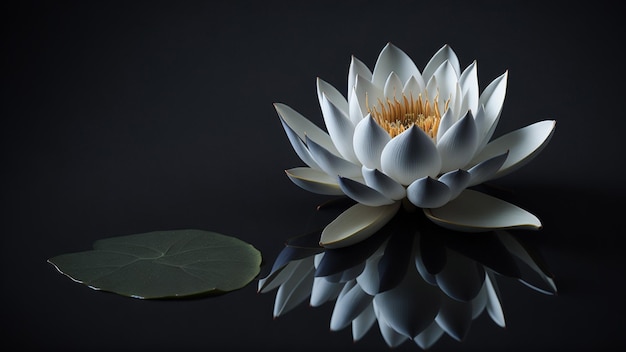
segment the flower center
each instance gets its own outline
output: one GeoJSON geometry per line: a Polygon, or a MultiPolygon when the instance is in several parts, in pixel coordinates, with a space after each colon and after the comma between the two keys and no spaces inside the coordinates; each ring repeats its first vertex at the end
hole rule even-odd
{"type": "MultiPolygon", "coordinates": [[[[407,97],[403,94],[400,102],[394,96],[393,101],[389,99],[385,102],[378,100],[378,104],[368,109],[370,114],[377,124],[387,131],[392,138],[398,135],[413,126],[417,126],[429,136],[435,140],[437,133],[441,118],[441,114],[438,107],[438,99],[436,96],[432,105],[431,105],[428,99],[422,99],[421,93],[416,100],[411,96],[407,97]]],[[[447,110],[449,101],[446,101],[445,107],[447,110]]]]}

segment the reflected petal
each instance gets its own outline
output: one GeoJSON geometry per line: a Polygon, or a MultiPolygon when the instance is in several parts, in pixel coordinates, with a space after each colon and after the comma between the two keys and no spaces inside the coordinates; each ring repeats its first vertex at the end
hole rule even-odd
{"type": "Polygon", "coordinates": [[[483,285],[485,274],[483,267],[473,260],[467,257],[462,255],[455,251],[448,249],[446,251],[446,263],[442,271],[435,275],[439,288],[448,296],[459,301],[468,302],[472,300],[477,296],[483,285]]]}
{"type": "Polygon", "coordinates": [[[337,299],[332,314],[330,324],[330,331],[339,331],[351,324],[352,320],[361,314],[371,304],[373,297],[364,292],[359,285],[355,285],[346,293],[337,299]]]}
{"type": "Polygon", "coordinates": [[[320,245],[329,248],[336,248],[345,247],[360,242],[374,234],[384,226],[395,214],[400,206],[400,201],[392,204],[378,207],[370,207],[360,204],[356,204],[344,212],[324,228],[320,241],[320,245]]]}
{"type": "Polygon", "coordinates": [[[504,314],[501,303],[499,290],[495,281],[494,275],[488,272],[485,278],[485,282],[487,294],[487,310],[489,315],[496,324],[503,328],[506,326],[504,314]]]}
{"type": "Polygon", "coordinates": [[[392,348],[396,347],[400,345],[404,342],[409,339],[409,337],[399,333],[394,329],[390,326],[386,319],[385,314],[378,306],[374,300],[373,304],[374,310],[379,324],[379,329],[383,338],[388,346],[392,348]]]}
{"type": "Polygon", "coordinates": [[[466,189],[455,199],[440,208],[424,209],[425,215],[432,221],[443,227],[458,231],[469,232],[475,232],[499,229],[529,229],[536,230],[541,228],[541,223],[536,216],[512,204],[494,197],[472,190],[466,189]]]}
{"type": "Polygon", "coordinates": [[[432,346],[440,339],[444,332],[438,324],[434,320],[433,323],[418,335],[414,337],[414,341],[420,348],[424,349],[428,349],[432,346]]]}
{"type": "Polygon", "coordinates": [[[275,318],[286,313],[302,303],[310,294],[313,282],[314,273],[313,256],[302,260],[287,281],[284,282],[279,288],[276,296],[273,314],[275,318]]]}
{"type": "Polygon", "coordinates": [[[337,298],[344,285],[343,283],[338,283],[332,282],[322,277],[315,277],[313,283],[310,300],[310,305],[313,307],[318,307],[329,301],[331,301],[337,298]]]}
{"type": "Polygon", "coordinates": [[[353,341],[357,341],[361,339],[371,328],[376,321],[376,316],[373,308],[373,304],[371,303],[362,311],[360,315],[355,318],[352,322],[352,331],[353,341]]]}
{"type": "Polygon", "coordinates": [[[458,341],[462,341],[466,336],[470,328],[472,320],[472,307],[470,302],[460,302],[444,296],[442,298],[442,302],[440,310],[435,320],[440,327],[449,335],[458,341]]]}

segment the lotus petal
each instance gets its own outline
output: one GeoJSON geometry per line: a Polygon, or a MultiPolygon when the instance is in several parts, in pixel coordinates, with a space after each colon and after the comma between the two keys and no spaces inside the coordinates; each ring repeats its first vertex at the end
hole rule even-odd
{"type": "Polygon", "coordinates": [[[482,183],[495,177],[496,174],[504,164],[508,157],[510,151],[506,150],[503,154],[497,155],[483,161],[469,169],[468,171],[471,176],[471,178],[467,186],[468,187],[482,183]]]}
{"type": "Polygon", "coordinates": [[[420,178],[427,176],[436,176],[439,172],[441,165],[441,159],[435,145],[430,138],[419,128],[413,126],[394,138],[386,145],[381,154],[381,166],[384,173],[403,185],[407,185],[420,178]]]}
{"type": "Polygon", "coordinates": [[[487,296],[487,284],[483,281],[483,286],[476,297],[471,301],[472,307],[472,319],[476,319],[485,309],[487,304],[488,297],[487,296]]]}
{"type": "Polygon", "coordinates": [[[408,55],[396,46],[390,43],[388,43],[382,50],[375,65],[372,76],[372,81],[376,86],[383,87],[391,72],[395,72],[402,82],[406,82],[412,76],[420,75],[419,69],[408,55]]]}
{"type": "Polygon", "coordinates": [[[447,109],[441,117],[440,123],[438,128],[436,141],[438,142],[443,136],[447,130],[451,127],[458,121],[452,109],[447,109]]]}
{"type": "Polygon", "coordinates": [[[324,96],[345,115],[348,116],[349,114],[349,106],[347,101],[345,97],[333,86],[322,79],[318,77],[316,81],[316,85],[319,103],[322,107],[324,96]]]}
{"type": "Polygon", "coordinates": [[[346,114],[339,108],[333,104],[326,95],[323,94],[321,107],[326,127],[335,146],[343,158],[354,163],[358,161],[354,153],[352,141],[353,139],[354,127],[346,111],[346,114]]]}
{"type": "Polygon", "coordinates": [[[372,169],[381,169],[381,155],[384,148],[391,139],[388,133],[376,123],[374,119],[369,114],[356,125],[353,138],[353,145],[355,154],[360,163],[372,169]]]}
{"type": "Polygon", "coordinates": [[[374,207],[391,204],[396,201],[390,199],[378,191],[371,188],[366,185],[348,178],[338,177],[339,185],[344,193],[349,197],[361,204],[374,207]]]}
{"type": "Polygon", "coordinates": [[[437,149],[440,154],[442,162],[441,168],[441,172],[445,172],[465,166],[473,157],[476,149],[477,141],[477,132],[475,122],[470,111],[467,114],[447,130],[437,142],[437,149]]]}
{"type": "Polygon", "coordinates": [[[307,137],[305,141],[308,148],[313,158],[323,171],[330,175],[340,175],[350,177],[357,177],[361,176],[361,167],[333,154],[307,137]]]}
{"type": "Polygon", "coordinates": [[[425,350],[433,346],[441,337],[444,333],[443,329],[433,320],[433,323],[413,339],[416,344],[421,348],[425,350]]]}
{"type": "Polygon", "coordinates": [[[340,155],[328,134],[292,108],[282,103],[275,103],[274,106],[280,118],[298,135],[301,140],[305,140],[305,137],[307,137],[323,147],[335,155],[340,155]]]}
{"type": "Polygon", "coordinates": [[[281,118],[281,123],[292,146],[294,150],[301,160],[310,167],[314,169],[321,170],[310,154],[309,150],[305,144],[295,132],[287,125],[285,121],[281,118]]]}
{"type": "Polygon", "coordinates": [[[322,277],[315,277],[313,283],[310,299],[310,306],[315,307],[319,307],[325,303],[337,298],[344,285],[343,283],[332,282],[322,277]]]}
{"type": "Polygon", "coordinates": [[[426,65],[423,71],[422,76],[425,82],[428,82],[431,78],[436,70],[445,62],[447,61],[450,63],[457,73],[461,72],[458,58],[455,53],[450,46],[446,44],[436,52],[426,65]]]}
{"type": "Polygon", "coordinates": [[[338,298],[336,302],[331,316],[330,327],[330,331],[338,331],[345,328],[371,304],[373,297],[364,292],[359,285],[356,285],[341,297],[338,298]]]}
{"type": "Polygon", "coordinates": [[[259,280],[257,288],[257,292],[262,293],[266,293],[280,286],[292,276],[295,270],[300,264],[301,260],[297,260],[288,263],[281,268],[276,270],[270,275],[266,277],[259,280]]]}
{"type": "Polygon", "coordinates": [[[394,200],[399,200],[403,199],[406,195],[406,189],[402,185],[398,183],[388,176],[376,169],[372,169],[364,166],[362,168],[362,174],[365,181],[367,185],[374,189],[378,191],[387,197],[394,200]]]}
{"type": "Polygon", "coordinates": [[[446,249],[446,263],[442,271],[435,275],[439,288],[448,296],[459,301],[468,302],[472,300],[477,296],[483,285],[485,274],[483,267],[471,259],[453,250],[446,249]]]}
{"type": "Polygon", "coordinates": [[[477,64],[474,60],[462,73],[459,79],[459,83],[461,87],[461,91],[463,103],[460,111],[465,111],[469,110],[475,115],[478,109],[480,96],[479,91],[479,87],[477,71],[477,64]]]}
{"type": "Polygon", "coordinates": [[[373,308],[373,304],[371,302],[352,322],[352,331],[353,341],[357,341],[361,339],[371,328],[376,321],[376,316],[373,308]]]}
{"type": "Polygon", "coordinates": [[[378,264],[381,258],[381,255],[374,255],[367,259],[365,267],[361,274],[356,278],[357,282],[366,293],[373,296],[379,292],[380,280],[380,276],[378,270],[378,264]]]}
{"type": "Polygon", "coordinates": [[[486,308],[489,315],[496,324],[504,328],[506,325],[504,313],[499,296],[500,296],[498,288],[496,283],[495,278],[492,274],[488,272],[485,278],[485,282],[487,294],[487,304],[486,308]]]}
{"type": "Polygon", "coordinates": [[[541,228],[541,223],[537,217],[527,211],[507,202],[485,194],[472,190],[466,189],[455,199],[440,208],[428,209],[424,209],[424,213],[430,220],[443,227],[458,231],[471,232],[475,232],[502,229],[531,229],[536,230],[541,228]]]}
{"type": "Polygon", "coordinates": [[[413,98],[413,100],[417,100],[426,87],[425,83],[420,75],[410,77],[403,87],[403,93],[405,97],[413,98]]]}
{"type": "Polygon", "coordinates": [[[419,179],[410,184],[407,188],[407,197],[410,202],[416,206],[422,208],[436,208],[445,204],[450,200],[451,192],[450,188],[442,182],[441,182],[428,176],[419,179]]]}
{"type": "Polygon", "coordinates": [[[476,120],[479,138],[479,146],[483,146],[491,139],[501,113],[506,93],[508,71],[503,74],[491,82],[484,90],[479,99],[479,105],[483,107],[484,111],[483,110],[484,115],[477,115],[476,120]]]}
{"type": "Polygon", "coordinates": [[[458,341],[462,341],[466,336],[472,323],[472,307],[470,302],[462,302],[443,296],[441,307],[435,320],[440,327],[449,335],[458,341]]]}
{"type": "Polygon", "coordinates": [[[554,132],[557,121],[551,120],[545,120],[527,126],[504,135],[491,142],[474,158],[472,162],[485,160],[497,155],[504,153],[508,150],[509,154],[504,164],[496,174],[495,177],[500,177],[516,170],[526,164],[539,154],[548,143],[554,132]]]}
{"type": "Polygon", "coordinates": [[[313,256],[302,260],[295,269],[292,275],[280,286],[276,295],[273,314],[275,318],[286,313],[294,308],[305,300],[310,294],[314,277],[313,256]]]}
{"type": "Polygon", "coordinates": [[[378,87],[368,80],[360,76],[357,76],[355,89],[354,90],[356,94],[361,111],[361,112],[365,114],[369,112],[371,106],[377,104],[378,100],[384,100],[384,95],[382,87],[378,87]]]}
{"type": "Polygon", "coordinates": [[[379,329],[383,338],[388,346],[392,348],[396,347],[400,345],[404,342],[409,339],[409,337],[398,332],[389,325],[386,319],[385,315],[377,305],[375,301],[373,303],[374,310],[378,321],[379,329]]]}
{"type": "Polygon", "coordinates": [[[438,181],[444,183],[450,190],[450,200],[456,198],[468,185],[471,179],[471,174],[466,171],[461,169],[457,169],[457,170],[449,172],[439,177],[438,181]]]}
{"type": "Polygon", "coordinates": [[[395,203],[378,207],[371,207],[360,204],[356,204],[345,211],[324,228],[319,244],[327,248],[337,248],[349,246],[365,239],[377,232],[381,228],[395,215],[400,206],[400,201],[395,203]]]}
{"type": "Polygon", "coordinates": [[[374,297],[374,302],[385,318],[388,325],[401,334],[411,338],[416,336],[429,326],[436,316],[440,307],[441,297],[438,289],[422,280],[420,275],[417,272],[413,263],[409,263],[406,275],[399,285],[374,297]]]}
{"type": "Polygon", "coordinates": [[[432,76],[436,79],[438,90],[438,97],[439,111],[445,111],[446,101],[449,101],[451,107],[454,103],[456,98],[456,89],[458,81],[458,73],[448,60],[445,60],[437,69],[432,76]]]}
{"type": "Polygon", "coordinates": [[[369,81],[371,81],[372,75],[371,71],[364,63],[354,56],[351,57],[351,62],[349,67],[347,92],[352,93],[357,83],[357,77],[360,76],[364,78],[369,81]]]}
{"type": "Polygon", "coordinates": [[[299,167],[286,170],[284,171],[293,183],[306,190],[315,193],[329,195],[343,195],[343,193],[337,182],[336,178],[330,176],[324,172],[309,168],[303,167],[299,167]]]}
{"type": "Polygon", "coordinates": [[[384,85],[384,90],[383,88],[384,95],[386,99],[392,101],[396,100],[400,101],[402,98],[402,93],[404,84],[403,83],[395,72],[391,72],[384,85]]]}
{"type": "Polygon", "coordinates": [[[361,111],[361,106],[357,97],[356,89],[351,90],[351,98],[349,102],[349,117],[352,123],[356,126],[364,117],[365,116],[362,110],[361,111]]]}

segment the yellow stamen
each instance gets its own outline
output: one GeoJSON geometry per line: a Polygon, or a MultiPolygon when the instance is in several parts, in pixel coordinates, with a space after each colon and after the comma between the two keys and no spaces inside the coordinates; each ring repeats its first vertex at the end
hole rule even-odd
{"type": "MultiPolygon", "coordinates": [[[[425,132],[429,136],[434,139],[436,136],[441,119],[441,115],[438,105],[438,97],[435,97],[432,107],[428,99],[422,99],[421,93],[416,100],[412,95],[408,97],[403,94],[400,102],[394,97],[392,102],[389,98],[384,102],[379,99],[378,104],[370,108],[366,97],[366,102],[369,112],[378,125],[387,131],[392,138],[396,136],[415,125],[425,132]]],[[[446,101],[445,108],[447,110],[449,101],[446,101]]]]}

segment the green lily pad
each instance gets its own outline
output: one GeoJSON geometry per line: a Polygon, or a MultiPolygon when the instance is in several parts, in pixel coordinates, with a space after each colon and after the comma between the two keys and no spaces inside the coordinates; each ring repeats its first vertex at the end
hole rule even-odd
{"type": "Polygon", "coordinates": [[[93,246],[94,250],[59,255],[48,260],[60,272],[75,281],[84,284],[93,289],[107,291],[130,297],[144,299],[183,298],[220,294],[242,288],[252,281],[260,272],[261,253],[251,245],[236,238],[202,230],[187,229],[188,230],[160,231],[108,238],[96,241],[93,246]]]}

